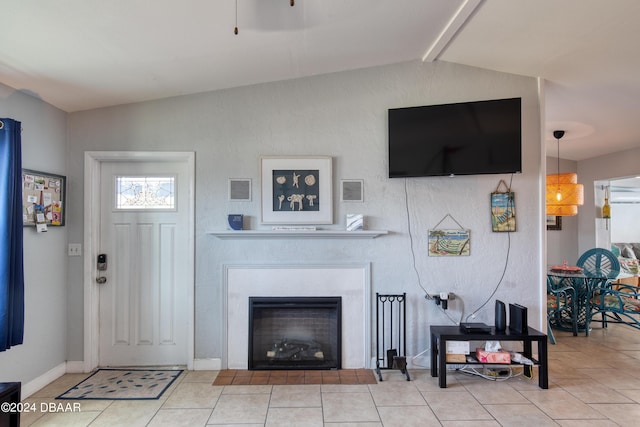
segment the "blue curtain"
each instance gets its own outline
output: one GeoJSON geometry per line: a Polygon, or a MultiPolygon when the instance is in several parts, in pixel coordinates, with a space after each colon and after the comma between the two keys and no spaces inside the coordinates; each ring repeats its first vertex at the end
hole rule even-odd
{"type": "Polygon", "coordinates": [[[24,279],[23,256],[22,179],[21,150],[21,123],[12,119],[0,118],[1,127],[0,132],[0,282],[0,351],[4,351],[11,347],[22,343],[24,331],[24,279]]]}

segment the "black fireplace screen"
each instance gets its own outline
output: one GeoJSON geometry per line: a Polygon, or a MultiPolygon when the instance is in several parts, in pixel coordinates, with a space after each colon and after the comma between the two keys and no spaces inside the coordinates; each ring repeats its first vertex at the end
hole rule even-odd
{"type": "Polygon", "coordinates": [[[264,369],[341,369],[341,297],[249,297],[249,369],[257,370],[264,369]]]}

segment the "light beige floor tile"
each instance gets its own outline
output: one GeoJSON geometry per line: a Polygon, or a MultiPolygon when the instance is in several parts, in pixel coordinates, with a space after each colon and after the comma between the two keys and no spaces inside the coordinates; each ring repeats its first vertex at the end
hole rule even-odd
{"type": "Polygon", "coordinates": [[[618,427],[620,425],[610,420],[555,420],[559,425],[565,427],[618,427]]]}
{"type": "Polygon", "coordinates": [[[530,391],[522,392],[525,397],[543,411],[550,417],[554,419],[600,419],[604,417],[601,414],[588,405],[575,398],[569,392],[562,390],[542,390],[538,391],[530,391]]]}
{"type": "Polygon", "coordinates": [[[383,427],[383,424],[379,422],[359,422],[353,423],[349,422],[341,423],[343,422],[331,423],[327,423],[325,422],[324,426],[327,427],[383,427]]]}
{"type": "Polygon", "coordinates": [[[446,392],[422,392],[427,403],[431,408],[439,420],[482,420],[493,419],[490,415],[468,391],[454,393],[446,392]]]}
{"type": "Polygon", "coordinates": [[[413,383],[399,382],[390,382],[369,386],[369,389],[376,405],[377,406],[412,406],[427,405],[422,395],[413,383]]]}
{"type": "Polygon", "coordinates": [[[275,408],[271,407],[268,412],[265,427],[280,427],[285,426],[308,427],[323,427],[323,417],[322,408],[318,407],[312,408],[275,408]]]}
{"type": "MultiPolygon", "coordinates": [[[[619,390],[619,393],[627,397],[637,403],[640,403],[640,388],[633,390],[619,390]]],[[[637,386],[640,387],[640,384],[637,386]]]]}
{"type": "Polygon", "coordinates": [[[376,422],[380,421],[373,399],[370,393],[322,393],[322,402],[324,413],[324,422],[376,422]]]}
{"type": "Polygon", "coordinates": [[[602,414],[607,418],[617,423],[621,426],[638,426],[640,423],[640,404],[634,404],[592,404],[590,406],[602,414]]]}
{"type": "Polygon", "coordinates": [[[81,382],[91,374],[82,374],[66,374],[57,379],[31,395],[32,398],[41,397],[46,397],[55,398],[81,382]]]}
{"type": "Polygon", "coordinates": [[[208,383],[200,382],[182,382],[168,397],[161,409],[176,408],[213,408],[222,391],[222,387],[212,385],[208,383]]]}
{"type": "Polygon", "coordinates": [[[531,427],[558,426],[555,422],[541,410],[533,404],[525,404],[523,405],[518,404],[514,405],[486,405],[485,407],[500,424],[506,426],[531,427]]]}
{"type": "Polygon", "coordinates": [[[101,427],[126,426],[130,427],[139,426],[145,426],[161,407],[163,401],[159,400],[146,400],[142,401],[130,400],[121,400],[119,401],[113,401],[111,405],[104,410],[94,421],[91,425],[93,427],[101,427]]]}
{"type": "Polygon", "coordinates": [[[447,388],[440,388],[438,382],[438,378],[434,377],[422,378],[412,382],[419,391],[448,392],[458,392],[465,391],[464,385],[457,380],[456,375],[462,375],[460,374],[447,374],[447,388]]]}
{"type": "Polygon", "coordinates": [[[30,410],[34,410],[37,412],[46,412],[50,404],[54,404],[57,408],[60,404],[64,405],[64,409],[68,409],[73,410],[78,408],[78,412],[103,411],[114,401],[110,400],[72,400],[49,398],[37,398],[31,397],[23,400],[23,403],[29,406],[30,410]]]}
{"type": "Polygon", "coordinates": [[[51,427],[80,427],[89,426],[95,418],[99,416],[100,412],[90,411],[92,412],[84,412],[76,413],[72,412],[50,413],[45,414],[32,424],[33,427],[38,427],[42,426],[51,427]]]}
{"type": "Polygon", "coordinates": [[[211,413],[211,409],[160,409],[148,424],[148,427],[158,427],[162,426],[171,427],[194,427],[205,426],[211,413]]]}
{"type": "Polygon", "coordinates": [[[208,422],[207,426],[222,427],[264,427],[264,423],[249,423],[251,424],[239,423],[219,424],[209,424],[208,422]]]}
{"type": "Polygon", "coordinates": [[[467,421],[461,420],[463,421],[442,421],[441,424],[444,427],[500,427],[500,424],[496,421],[491,420],[477,421],[467,421]]]}
{"type": "Polygon", "coordinates": [[[321,392],[341,393],[364,392],[369,392],[368,385],[364,384],[352,385],[330,384],[322,384],[321,387],[321,392]]]}
{"type": "Polygon", "coordinates": [[[465,385],[465,388],[482,404],[525,404],[529,402],[527,400],[506,381],[504,382],[489,382],[465,385]]]}
{"type": "Polygon", "coordinates": [[[206,382],[212,384],[220,371],[214,370],[203,370],[201,371],[186,371],[182,376],[184,377],[183,382],[206,382]]]}
{"type": "Polygon", "coordinates": [[[378,407],[378,412],[384,426],[387,427],[417,427],[440,426],[440,423],[428,406],[425,405],[421,406],[410,406],[378,407]]]}
{"type": "Polygon", "coordinates": [[[583,379],[562,379],[557,381],[557,384],[563,389],[584,403],[632,403],[634,401],[625,396],[625,395],[596,382],[590,379],[581,378],[583,379]]]}
{"type": "Polygon", "coordinates": [[[219,399],[208,421],[208,424],[241,423],[251,424],[254,423],[265,423],[269,403],[270,395],[262,393],[263,394],[222,394],[219,399]]]}
{"type": "Polygon", "coordinates": [[[397,370],[382,371],[385,381],[373,385],[255,386],[216,387],[212,384],[219,371],[184,371],[160,400],[130,401],[91,400],[81,401],[54,400],[57,396],[84,380],[89,374],[66,374],[24,400],[35,405],[54,403],[80,403],[81,413],[30,412],[21,414],[21,426],[85,425],[109,427],[159,425],[196,425],[248,427],[271,425],[294,425],[298,422],[329,427],[368,427],[426,425],[439,421],[444,427],[493,427],[499,424],[519,427],[553,425],[569,427],[598,426],[635,426],[640,418],[640,372],[637,368],[637,361],[640,357],[640,332],[621,325],[611,325],[605,330],[595,328],[590,337],[574,337],[569,333],[557,333],[558,344],[549,348],[549,391],[538,388],[537,368],[532,379],[521,376],[502,382],[493,382],[451,371],[447,373],[447,388],[439,389],[438,378],[430,377],[430,369],[412,369],[410,382],[397,370]]]}
{"type": "Polygon", "coordinates": [[[271,394],[273,385],[236,385],[234,386],[224,386],[222,392],[223,395],[232,394],[271,394]]]}
{"type": "Polygon", "coordinates": [[[637,389],[640,382],[640,380],[629,371],[627,370],[620,370],[613,368],[608,368],[606,369],[578,369],[579,372],[583,373],[583,377],[589,377],[610,388],[615,389],[637,389]]]}
{"type": "Polygon", "coordinates": [[[290,408],[299,407],[305,407],[309,408],[322,406],[321,397],[321,389],[320,385],[274,385],[271,395],[270,408],[286,407],[290,408]]]}

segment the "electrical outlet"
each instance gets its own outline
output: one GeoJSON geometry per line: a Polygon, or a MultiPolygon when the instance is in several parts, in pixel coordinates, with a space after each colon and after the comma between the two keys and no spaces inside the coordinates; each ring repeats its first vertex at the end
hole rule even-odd
{"type": "Polygon", "coordinates": [[[82,254],[82,245],[78,243],[71,243],[69,244],[68,245],[68,256],[81,256],[82,254]]]}

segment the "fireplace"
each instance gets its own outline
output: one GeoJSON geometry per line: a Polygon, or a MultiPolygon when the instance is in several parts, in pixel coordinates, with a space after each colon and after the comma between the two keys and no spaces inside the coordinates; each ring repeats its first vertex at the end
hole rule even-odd
{"type": "Polygon", "coordinates": [[[323,297],[330,296],[341,297],[342,312],[349,314],[342,317],[341,369],[370,368],[375,361],[372,355],[371,332],[371,299],[370,264],[346,264],[342,265],[226,265],[223,280],[223,306],[225,322],[223,328],[225,348],[220,368],[244,370],[248,369],[249,297],[323,297]],[[303,276],[305,280],[291,280],[303,276]]]}
{"type": "Polygon", "coordinates": [[[341,351],[341,297],[249,297],[249,325],[248,368],[253,370],[276,369],[341,369],[341,351]]]}

